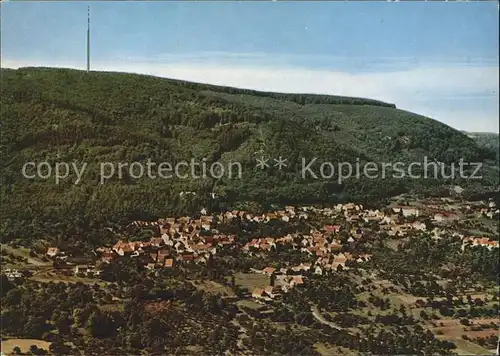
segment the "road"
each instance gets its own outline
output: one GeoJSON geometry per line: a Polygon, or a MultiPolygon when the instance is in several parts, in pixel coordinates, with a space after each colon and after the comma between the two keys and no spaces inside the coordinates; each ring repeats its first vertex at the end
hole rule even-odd
{"type": "Polygon", "coordinates": [[[342,330],[342,328],[335,324],[326,320],[320,313],[317,307],[318,306],[313,305],[312,307],[311,305],[311,311],[315,319],[321,323],[337,330],[342,330]]]}

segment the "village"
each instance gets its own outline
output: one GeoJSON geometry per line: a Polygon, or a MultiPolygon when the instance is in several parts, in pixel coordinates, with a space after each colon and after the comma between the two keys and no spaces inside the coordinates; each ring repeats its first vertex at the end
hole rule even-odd
{"type": "MultiPolygon", "coordinates": [[[[278,298],[292,289],[302,286],[312,274],[319,276],[338,272],[354,264],[361,264],[369,261],[372,255],[369,250],[370,242],[382,234],[396,241],[420,234],[429,234],[434,240],[457,235],[462,241],[462,249],[477,246],[483,246],[491,249],[499,247],[498,240],[490,237],[468,233],[472,229],[467,221],[481,219],[487,222],[498,220],[499,211],[493,201],[473,202],[459,202],[444,198],[434,199],[404,205],[395,204],[379,209],[365,209],[362,205],[350,203],[321,208],[310,206],[286,206],[282,209],[262,214],[253,214],[243,211],[230,211],[211,215],[203,208],[196,217],[163,218],[156,221],[136,221],[125,229],[129,231],[151,231],[151,238],[137,241],[121,239],[111,246],[101,246],[94,251],[94,258],[86,263],[71,263],[75,256],[69,256],[57,246],[49,246],[46,251],[46,258],[52,261],[57,273],[90,278],[99,278],[103,268],[121,259],[136,259],[143,268],[153,273],[161,269],[183,268],[187,264],[207,265],[225,251],[236,250],[248,255],[257,257],[278,250],[290,250],[301,253],[303,260],[295,265],[285,265],[281,263],[261,269],[251,268],[249,272],[268,276],[269,284],[249,291],[255,300],[266,301],[278,298]],[[244,240],[235,234],[224,234],[219,231],[220,225],[236,221],[245,223],[271,225],[277,222],[290,225],[296,223],[306,225],[309,233],[288,233],[279,237],[261,237],[244,240]]],[[[24,273],[18,269],[10,268],[4,271],[10,279],[21,278],[24,273]]]]}
{"type": "MultiPolygon", "coordinates": [[[[273,322],[315,323],[341,332],[355,332],[364,328],[345,326],[349,318],[363,321],[367,317],[376,321],[385,316],[384,305],[390,300],[393,316],[402,308],[425,325],[442,340],[451,340],[468,351],[486,343],[492,332],[488,325],[496,323],[489,308],[493,308],[497,300],[492,290],[461,282],[451,299],[439,294],[433,301],[431,285],[442,293],[450,288],[452,277],[440,276],[437,287],[431,275],[425,275],[427,281],[420,285],[418,269],[411,283],[399,283],[398,274],[387,275],[379,266],[392,249],[399,254],[406,253],[398,248],[418,239],[453,244],[456,257],[478,255],[486,251],[496,252],[499,246],[497,227],[500,211],[492,200],[472,202],[449,198],[420,199],[403,196],[384,206],[367,207],[354,203],[339,204],[332,206],[285,206],[260,214],[234,210],[214,214],[204,209],[191,216],[168,217],[152,221],[134,221],[115,234],[116,239],[108,244],[98,245],[84,254],[75,249],[54,245],[36,249],[2,243],[2,270],[8,279],[17,283],[58,283],[105,290],[109,297],[99,302],[103,308],[116,308],[134,291],[129,285],[146,280],[162,286],[163,281],[180,281],[233,306],[237,313],[232,323],[240,330],[239,345],[250,337],[247,331],[258,319],[273,322]],[[473,326],[462,325],[463,318],[446,316],[441,306],[448,300],[453,300],[458,314],[468,316],[473,326]],[[476,305],[469,314],[458,309],[466,295],[473,296],[476,305]],[[120,271],[131,271],[140,278],[131,281],[126,273],[116,278],[120,271]],[[350,294],[358,301],[346,312],[350,294]],[[429,320],[421,316],[426,313],[434,316],[429,320]],[[378,314],[366,311],[367,304],[378,314]],[[349,287],[342,290],[343,282],[349,287]]],[[[145,303],[161,305],[158,296],[145,303]]]]}

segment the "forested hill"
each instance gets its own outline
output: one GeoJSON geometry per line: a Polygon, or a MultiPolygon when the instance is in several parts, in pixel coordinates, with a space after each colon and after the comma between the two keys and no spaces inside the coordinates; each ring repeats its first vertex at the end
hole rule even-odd
{"type": "MultiPolygon", "coordinates": [[[[333,96],[268,93],[184,82],[141,75],[46,68],[24,68],[16,70],[3,69],[1,86],[2,150],[2,233],[8,238],[24,235],[36,236],[67,231],[81,233],[80,227],[104,222],[178,214],[200,205],[234,207],[243,202],[262,204],[277,203],[333,202],[348,199],[374,199],[409,191],[435,193],[451,182],[438,179],[351,179],[338,185],[335,176],[331,179],[302,179],[298,173],[303,158],[307,161],[317,156],[316,173],[321,162],[404,162],[421,161],[425,155],[430,159],[450,163],[461,159],[475,162],[495,158],[493,154],[462,133],[435,120],[397,109],[395,105],[367,99],[333,96]],[[243,179],[134,179],[128,173],[99,185],[99,163],[147,161],[174,163],[193,158],[199,161],[241,162],[243,169],[243,179]],[[74,177],[56,185],[53,178],[29,180],[21,176],[23,163],[40,161],[89,163],[80,184],[74,185],[74,177]],[[281,156],[287,159],[287,166],[281,170],[272,167],[264,171],[255,169],[256,158],[261,156],[272,159],[281,156]],[[179,196],[182,191],[196,192],[195,196],[179,196]],[[216,193],[217,199],[210,198],[211,191],[216,193]]],[[[473,181],[453,181],[470,192],[489,188],[495,180],[495,172],[487,178],[473,181]]]]}
{"type": "Polygon", "coordinates": [[[497,162],[499,161],[500,151],[499,153],[500,147],[500,137],[498,133],[480,132],[464,132],[466,135],[476,141],[479,146],[496,152],[497,162]]]}

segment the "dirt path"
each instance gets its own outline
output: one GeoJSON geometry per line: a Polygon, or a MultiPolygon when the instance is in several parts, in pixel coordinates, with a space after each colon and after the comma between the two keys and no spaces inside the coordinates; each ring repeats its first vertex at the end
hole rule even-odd
{"type": "Polygon", "coordinates": [[[335,324],[326,320],[321,314],[318,309],[317,306],[313,305],[315,306],[311,306],[311,311],[315,319],[321,323],[329,326],[337,330],[343,330],[342,328],[335,324]]]}

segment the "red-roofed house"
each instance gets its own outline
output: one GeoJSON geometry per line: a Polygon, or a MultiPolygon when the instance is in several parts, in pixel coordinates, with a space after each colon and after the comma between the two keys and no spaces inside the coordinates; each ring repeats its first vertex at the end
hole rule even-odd
{"type": "Polygon", "coordinates": [[[271,267],[267,267],[262,270],[263,273],[269,275],[273,274],[276,270],[276,268],[271,267]]]}
{"type": "Polygon", "coordinates": [[[323,229],[326,232],[332,232],[336,233],[340,232],[341,228],[341,226],[339,225],[325,225],[323,229]]]}
{"type": "Polygon", "coordinates": [[[48,257],[56,257],[60,252],[59,248],[55,247],[49,247],[46,253],[48,257]]]}
{"type": "Polygon", "coordinates": [[[281,295],[281,288],[280,288],[276,286],[267,286],[264,291],[270,298],[275,298],[281,295]]]}
{"type": "Polygon", "coordinates": [[[260,299],[264,297],[264,293],[265,293],[264,289],[259,288],[255,288],[252,293],[252,297],[258,299],[260,299]]]}

